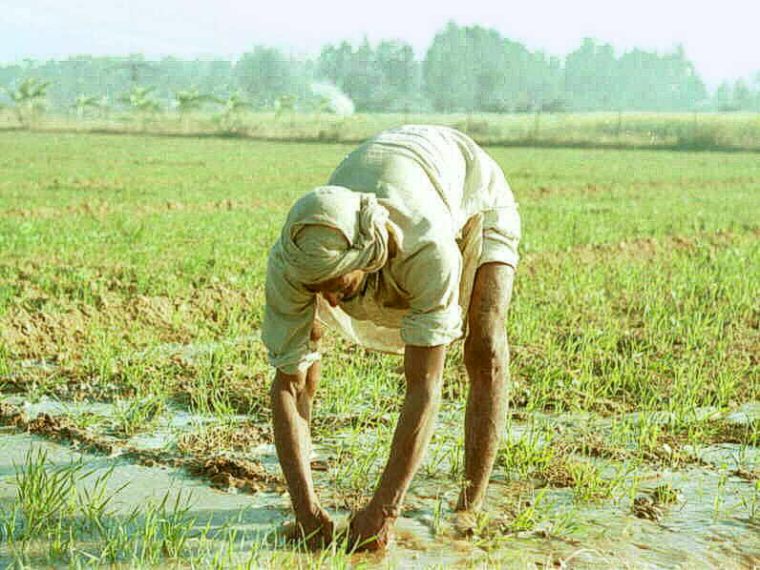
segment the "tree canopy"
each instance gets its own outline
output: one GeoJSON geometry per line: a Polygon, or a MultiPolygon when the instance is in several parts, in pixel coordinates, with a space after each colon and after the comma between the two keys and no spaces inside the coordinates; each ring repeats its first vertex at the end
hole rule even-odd
{"type": "Polygon", "coordinates": [[[323,98],[325,84],[348,96],[358,111],[413,112],[428,111],[449,112],[598,111],[603,110],[678,111],[702,109],[729,110],[760,110],[760,71],[754,78],[721,85],[711,96],[680,45],[665,54],[637,49],[618,54],[611,45],[588,38],[563,58],[532,50],[492,29],[448,23],[436,36],[421,59],[407,42],[389,39],[373,45],[366,39],[356,45],[345,41],[324,46],[316,58],[294,58],[273,47],[257,45],[234,61],[219,59],[182,60],[171,56],[151,62],[138,54],[122,57],[78,56],[60,60],[31,61],[0,66],[0,98],[12,105],[12,95],[29,79],[46,85],[45,102],[50,109],[82,112],[94,100],[102,110],[110,106],[135,107],[135,94],[150,92],[151,108],[189,110],[199,108],[200,102],[225,101],[235,94],[257,109],[281,110],[286,101],[288,108],[318,110],[326,108],[323,98]]]}

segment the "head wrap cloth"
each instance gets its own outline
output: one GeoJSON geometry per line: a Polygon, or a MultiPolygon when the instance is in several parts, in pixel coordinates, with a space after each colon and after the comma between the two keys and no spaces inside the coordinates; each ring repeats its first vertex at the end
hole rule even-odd
{"type": "Polygon", "coordinates": [[[279,238],[271,250],[268,262],[265,292],[266,301],[262,326],[262,339],[267,347],[271,364],[287,374],[306,371],[311,364],[320,358],[316,345],[309,340],[316,312],[316,296],[304,286],[320,283],[358,269],[373,273],[383,267],[388,257],[389,232],[396,232],[396,227],[389,219],[388,210],[379,204],[375,195],[356,192],[337,186],[318,187],[301,198],[291,208],[279,238]]]}
{"type": "Polygon", "coordinates": [[[338,186],[325,186],[316,188],[299,199],[291,209],[281,233],[279,245],[284,270],[289,280],[306,285],[316,284],[358,270],[373,272],[383,267],[388,257],[389,214],[386,208],[379,204],[375,195],[357,192],[338,186]]]}

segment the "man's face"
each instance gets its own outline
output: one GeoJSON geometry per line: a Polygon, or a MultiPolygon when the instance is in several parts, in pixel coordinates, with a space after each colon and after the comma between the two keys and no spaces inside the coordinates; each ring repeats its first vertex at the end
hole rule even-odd
{"type": "Polygon", "coordinates": [[[336,307],[343,301],[347,301],[358,293],[366,273],[361,270],[355,270],[341,276],[330,279],[314,285],[310,285],[306,287],[309,291],[316,293],[320,293],[323,297],[332,307],[336,307]]]}

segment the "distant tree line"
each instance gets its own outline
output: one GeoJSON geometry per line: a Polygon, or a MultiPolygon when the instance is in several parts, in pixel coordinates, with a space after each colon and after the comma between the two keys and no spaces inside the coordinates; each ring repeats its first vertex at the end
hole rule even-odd
{"type": "MultiPolygon", "coordinates": [[[[680,46],[665,54],[636,49],[617,55],[612,47],[589,38],[563,59],[530,49],[492,30],[477,26],[459,26],[451,22],[436,35],[422,60],[417,59],[411,46],[401,41],[383,41],[373,46],[366,40],[357,45],[346,42],[324,46],[315,59],[294,58],[275,48],[258,45],[235,61],[220,59],[190,61],[169,57],[151,62],[142,56],[112,57],[77,56],[62,60],[32,61],[0,66],[0,86],[5,88],[4,102],[10,103],[26,79],[35,81],[24,88],[44,86],[46,104],[57,110],[69,110],[78,114],[120,106],[146,111],[174,108],[181,113],[200,109],[208,102],[285,112],[291,110],[330,110],[323,93],[315,84],[330,84],[349,96],[358,111],[426,112],[629,111],[740,110],[760,111],[760,72],[751,80],[723,84],[711,95],[680,46]]],[[[33,105],[40,106],[40,96],[33,105]]]]}

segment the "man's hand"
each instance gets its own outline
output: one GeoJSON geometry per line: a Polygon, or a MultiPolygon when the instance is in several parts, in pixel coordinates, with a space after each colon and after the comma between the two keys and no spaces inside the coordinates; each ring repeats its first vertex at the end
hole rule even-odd
{"type": "Polygon", "coordinates": [[[334,524],[329,515],[321,506],[317,506],[313,511],[296,518],[296,524],[289,539],[298,540],[305,540],[306,545],[310,550],[314,550],[327,547],[333,541],[334,535],[334,524]]]}
{"type": "Polygon", "coordinates": [[[395,519],[384,515],[383,513],[368,507],[356,513],[349,523],[349,538],[348,547],[351,552],[368,551],[374,551],[383,550],[387,547],[392,534],[392,530],[395,519]]]}

